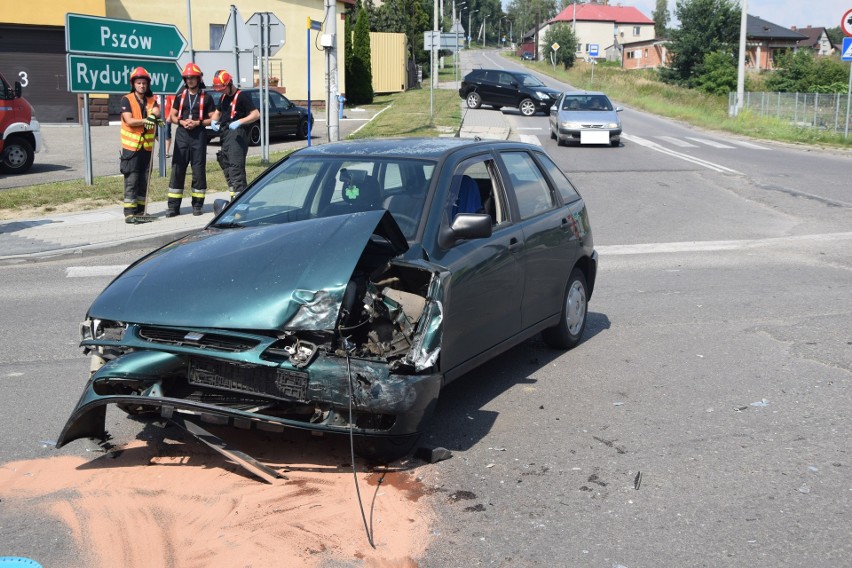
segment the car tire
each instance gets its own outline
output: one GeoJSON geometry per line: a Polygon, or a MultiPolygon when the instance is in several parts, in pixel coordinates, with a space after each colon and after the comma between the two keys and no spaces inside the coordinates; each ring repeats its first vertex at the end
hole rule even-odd
{"type": "Polygon", "coordinates": [[[301,119],[297,127],[296,135],[297,139],[303,140],[308,138],[308,123],[307,119],[301,119]]]}
{"type": "Polygon", "coordinates": [[[529,117],[535,115],[537,111],[537,108],[534,102],[529,98],[524,98],[520,103],[518,107],[522,115],[529,117]]]}
{"type": "Polygon", "coordinates": [[[35,153],[33,148],[29,142],[20,137],[13,137],[5,142],[2,162],[0,162],[0,172],[8,174],[22,174],[28,171],[34,163],[35,153]]]}
{"type": "Polygon", "coordinates": [[[553,140],[557,140],[558,142],[558,137],[555,131],[551,128],[550,131],[550,138],[553,140]]]}
{"type": "Polygon", "coordinates": [[[588,290],[584,273],[578,268],[574,268],[570,274],[563,300],[559,324],[544,330],[541,335],[548,346],[559,349],[570,349],[576,346],[581,340],[586,325],[588,309],[588,290]]]}
{"type": "Polygon", "coordinates": [[[610,145],[613,147],[619,147],[620,145],[620,139],[610,140],[610,145]]]}
{"type": "Polygon", "coordinates": [[[475,109],[479,109],[482,105],[482,98],[478,93],[474,92],[470,92],[466,97],[466,101],[468,108],[475,109]]]}
{"type": "Polygon", "coordinates": [[[418,440],[421,434],[409,434],[411,435],[388,437],[358,436],[353,437],[354,452],[360,457],[372,463],[388,464],[401,458],[409,454],[418,440]]]}
{"type": "Polygon", "coordinates": [[[250,146],[256,146],[260,145],[261,140],[261,136],[260,125],[256,122],[250,126],[248,137],[248,142],[250,146]]]}

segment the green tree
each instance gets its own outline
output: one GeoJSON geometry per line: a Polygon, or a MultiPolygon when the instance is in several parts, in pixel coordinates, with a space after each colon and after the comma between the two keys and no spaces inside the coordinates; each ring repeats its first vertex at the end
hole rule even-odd
{"type": "Polygon", "coordinates": [[[670,31],[669,51],[671,55],[671,66],[661,70],[661,78],[665,81],[686,86],[693,86],[697,71],[701,71],[705,54],[716,51],[736,54],[738,45],[740,18],[740,7],[731,0],[677,0],[675,14],[680,23],[680,27],[670,31]]]}
{"type": "Polygon", "coordinates": [[[845,65],[833,58],[825,57],[815,57],[810,50],[799,50],[795,52],[785,52],[776,58],[776,68],[766,80],[765,87],[768,91],[781,92],[843,92],[847,90],[848,69],[845,65]]]}
{"type": "Polygon", "coordinates": [[[731,54],[721,51],[714,51],[706,55],[699,71],[696,75],[694,82],[697,89],[713,95],[725,95],[737,89],[737,66],[731,54]]]}
{"type": "Polygon", "coordinates": [[[369,18],[366,8],[361,8],[358,12],[352,39],[352,51],[347,67],[346,79],[347,85],[347,100],[353,104],[367,104],[372,103],[374,95],[372,81],[369,18]]]}
{"type": "Polygon", "coordinates": [[[560,64],[566,69],[573,67],[575,60],[575,50],[577,43],[576,35],[574,34],[571,23],[566,22],[553,24],[544,35],[543,45],[551,46],[555,43],[559,44],[560,48],[554,52],[549,46],[546,53],[548,57],[552,54],[554,62],[560,64]]]}
{"type": "MultiPolygon", "coordinates": [[[[560,13],[556,0],[511,0],[507,8],[508,17],[513,23],[513,30],[516,42],[520,43],[522,38],[535,33],[536,24],[542,25],[560,13]]],[[[565,0],[565,7],[570,7],[572,2],[565,0]]],[[[473,29],[478,29],[475,25],[473,29]]],[[[539,38],[540,42],[544,40],[539,38]]]]}
{"type": "Polygon", "coordinates": [[[655,37],[662,38],[667,36],[668,28],[668,24],[670,20],[670,14],[668,10],[668,0],[657,0],[656,4],[656,8],[652,14],[655,25],[655,37]]]}

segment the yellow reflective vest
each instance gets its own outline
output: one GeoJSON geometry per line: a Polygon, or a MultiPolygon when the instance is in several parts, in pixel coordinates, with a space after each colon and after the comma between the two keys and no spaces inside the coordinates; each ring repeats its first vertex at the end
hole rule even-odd
{"type": "MultiPolygon", "coordinates": [[[[122,112],[121,128],[120,132],[122,148],[134,152],[143,149],[150,153],[153,149],[155,130],[145,130],[144,126],[131,126],[126,123],[122,112]]],[[[156,103],[155,97],[147,97],[145,102],[146,109],[144,114],[134,93],[130,93],[124,97],[128,100],[131,111],[132,118],[146,118],[151,112],[156,103]]]]}

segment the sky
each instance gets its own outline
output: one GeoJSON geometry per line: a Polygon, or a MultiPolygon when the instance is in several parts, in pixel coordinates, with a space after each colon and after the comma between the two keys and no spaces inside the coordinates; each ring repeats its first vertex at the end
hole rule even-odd
{"type": "MultiPolygon", "coordinates": [[[[840,25],[841,18],[847,10],[852,9],[852,0],[748,0],[748,14],[787,28],[794,26],[802,28],[807,26],[832,28],[840,25]]],[[[610,5],[634,6],[651,19],[656,6],[656,0],[610,0],[610,5]]],[[[668,0],[669,10],[673,20],[676,0],[668,0]]]]}

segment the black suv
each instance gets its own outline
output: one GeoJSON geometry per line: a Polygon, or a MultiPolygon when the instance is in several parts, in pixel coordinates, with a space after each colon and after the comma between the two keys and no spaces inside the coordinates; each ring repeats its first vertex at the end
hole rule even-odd
{"type": "Polygon", "coordinates": [[[479,108],[483,105],[489,105],[497,109],[507,106],[517,107],[524,116],[531,116],[540,111],[547,114],[561,92],[546,86],[536,77],[528,73],[494,69],[475,69],[463,78],[459,92],[460,97],[466,100],[467,106],[474,109],[479,108]]]}

